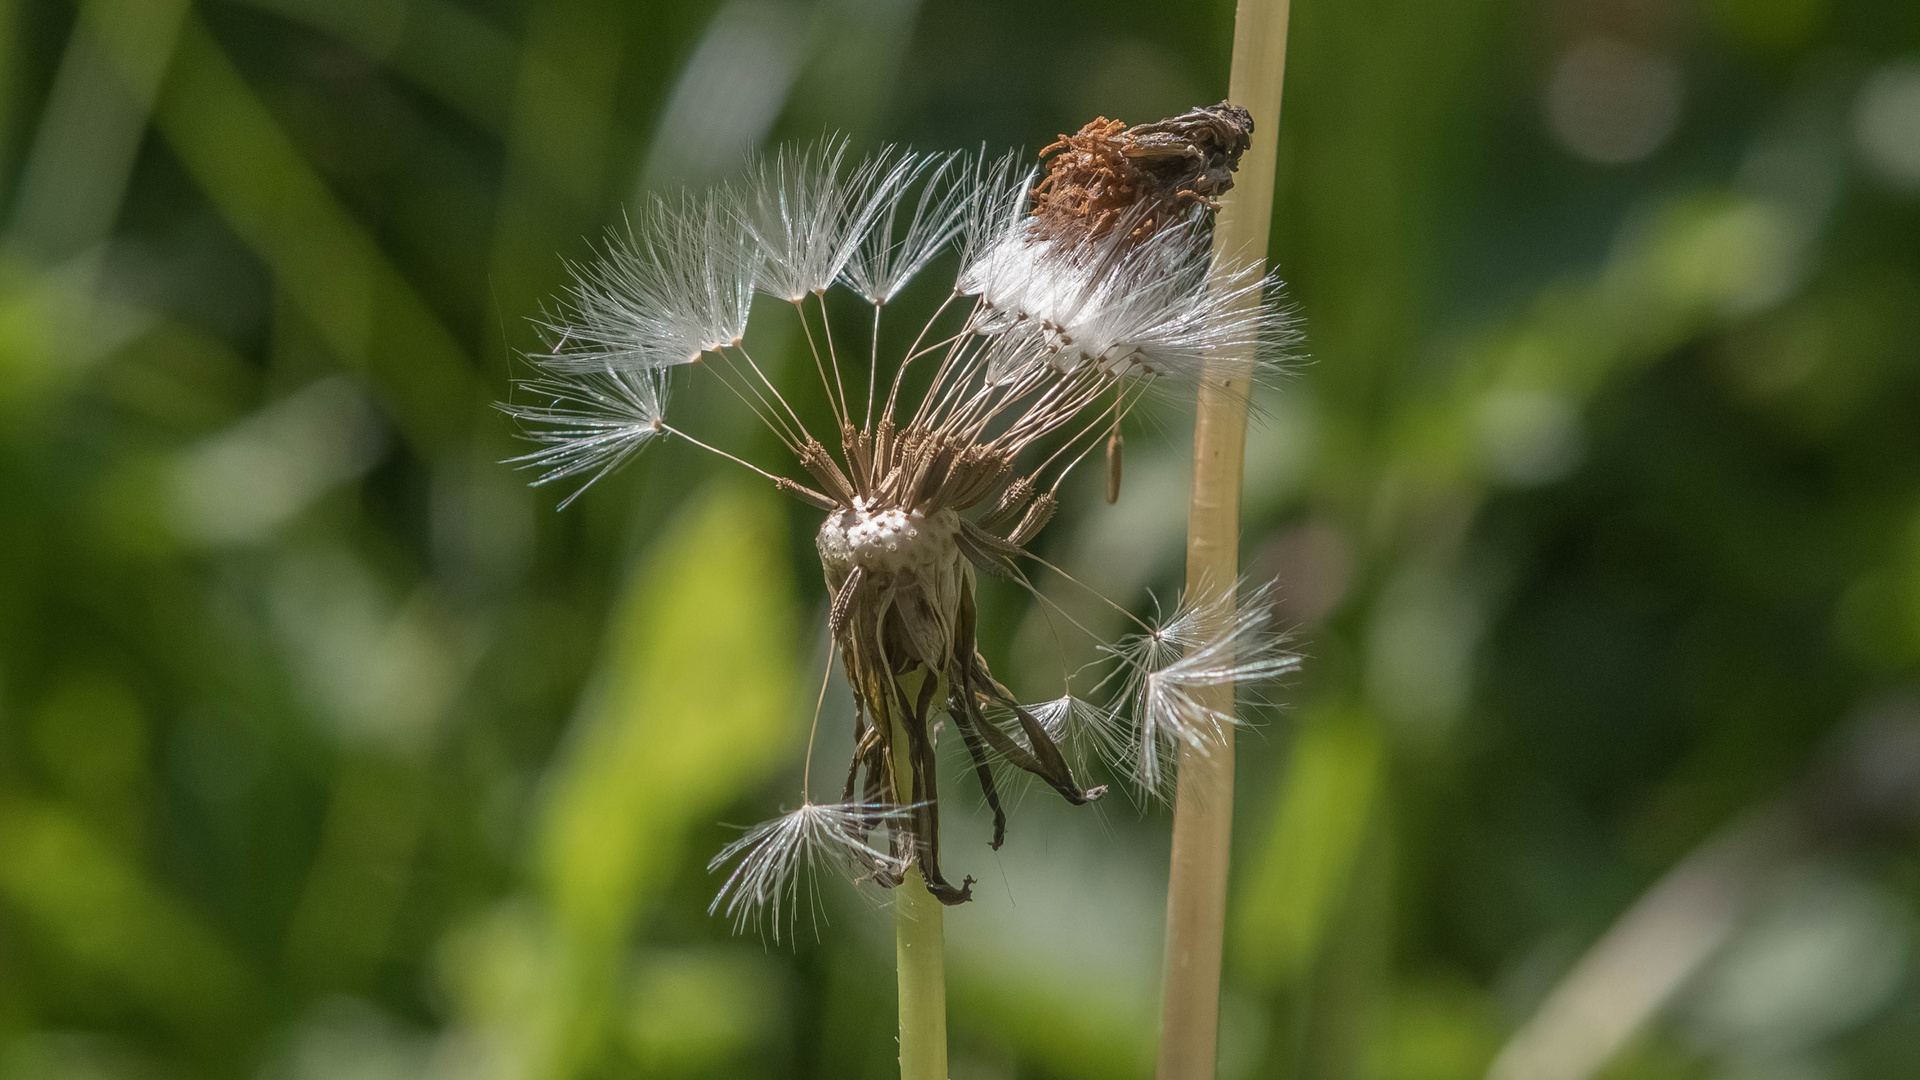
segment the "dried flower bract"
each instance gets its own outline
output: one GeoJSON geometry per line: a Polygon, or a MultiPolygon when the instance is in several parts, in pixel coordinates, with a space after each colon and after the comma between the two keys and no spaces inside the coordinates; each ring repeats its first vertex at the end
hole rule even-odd
{"type": "Polygon", "coordinates": [[[1224,102],[1154,123],[1128,127],[1121,121],[1099,117],[1072,135],[1064,135],[1040,153],[1047,161],[1047,175],[1034,190],[1035,216],[1048,235],[1084,233],[1099,237],[1124,220],[1142,235],[1196,207],[1217,210],[1216,198],[1233,187],[1232,175],[1252,136],[1252,116],[1243,108],[1224,102]]]}

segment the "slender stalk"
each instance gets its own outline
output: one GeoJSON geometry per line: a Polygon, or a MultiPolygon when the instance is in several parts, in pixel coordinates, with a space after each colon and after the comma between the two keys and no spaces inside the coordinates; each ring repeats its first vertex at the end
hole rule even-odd
{"type": "Polygon", "coordinates": [[[918,867],[908,869],[896,890],[896,936],[901,1080],[947,1080],[947,1059],[943,948],[943,911],[940,902],[927,891],[918,867]]]}
{"type": "MultiPolygon", "coordinates": [[[[1161,1040],[1157,1080],[1210,1080],[1214,1077],[1234,780],[1234,735],[1228,727],[1204,750],[1183,745],[1179,763],[1168,900],[1161,1040]]],[[[1255,134],[1215,223],[1215,252],[1241,260],[1264,260],[1270,227],[1289,0],[1238,0],[1228,99],[1252,112],[1255,134]]],[[[1238,576],[1239,502],[1243,471],[1251,357],[1230,357],[1211,362],[1198,393],[1186,580],[1190,595],[1232,587],[1238,576]]],[[[1231,685],[1206,690],[1203,705],[1230,712],[1234,705],[1231,685]]]]}
{"type": "MultiPolygon", "coordinates": [[[[894,892],[898,995],[900,1066],[902,1080],[948,1080],[943,944],[943,906],[928,891],[918,866],[908,869],[894,892]]],[[[902,805],[910,805],[916,798],[905,733],[897,719],[893,728],[893,746],[901,750],[892,757],[897,796],[902,805]]],[[[917,684],[902,683],[909,694],[917,692],[917,684]]]]}

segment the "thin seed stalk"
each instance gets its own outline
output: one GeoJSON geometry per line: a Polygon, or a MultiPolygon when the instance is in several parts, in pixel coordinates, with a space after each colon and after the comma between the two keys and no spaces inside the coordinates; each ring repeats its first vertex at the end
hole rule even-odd
{"type": "MultiPolygon", "coordinates": [[[[1214,1080],[1234,782],[1234,741],[1231,727],[1224,727],[1203,747],[1182,745],[1178,769],[1167,914],[1162,1027],[1156,1080],[1214,1080]]],[[[1238,0],[1228,100],[1247,108],[1254,118],[1254,137],[1215,221],[1215,251],[1224,259],[1244,262],[1265,259],[1271,216],[1289,0],[1238,0]]],[[[1186,580],[1189,596],[1232,589],[1238,577],[1239,514],[1252,355],[1219,358],[1209,363],[1198,393],[1186,580]]],[[[1234,689],[1229,685],[1196,691],[1201,705],[1231,715],[1234,689]]],[[[1222,622],[1232,616],[1231,603],[1218,606],[1222,622]]]]}
{"type": "MultiPolygon", "coordinates": [[[[902,1080],[948,1080],[943,943],[943,906],[927,889],[918,866],[907,869],[894,892],[900,1064],[902,1080]]],[[[911,805],[918,797],[913,781],[905,731],[897,719],[893,721],[893,770],[897,795],[901,805],[911,805]]],[[[907,697],[918,693],[918,683],[911,676],[902,681],[907,697]]]]}

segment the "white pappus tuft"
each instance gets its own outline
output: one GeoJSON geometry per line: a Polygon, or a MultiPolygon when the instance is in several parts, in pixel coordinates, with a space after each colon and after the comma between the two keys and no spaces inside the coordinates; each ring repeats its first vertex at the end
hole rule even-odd
{"type": "Polygon", "coordinates": [[[1084,763],[1089,751],[1095,756],[1111,761],[1123,760],[1131,744],[1131,732],[1122,713],[1068,694],[1059,698],[1024,706],[1055,742],[1071,749],[1077,762],[1084,763]]]}
{"type": "Polygon", "coordinates": [[[1123,220],[1098,241],[1070,243],[1047,237],[1036,221],[1018,218],[1001,226],[963,275],[958,288],[981,298],[971,329],[1014,339],[1019,355],[1070,373],[1090,363],[1109,376],[1166,376],[1185,381],[1197,379],[1206,360],[1225,353],[1252,357],[1256,376],[1276,369],[1294,339],[1290,321],[1266,299],[1280,287],[1278,277],[1215,260],[1208,231],[1197,217],[1166,225],[1141,240],[1132,237],[1132,221],[1123,220]]]}
{"type": "Polygon", "coordinates": [[[725,914],[737,933],[754,923],[767,929],[776,943],[793,928],[803,883],[808,893],[810,912],[813,906],[813,876],[823,868],[856,880],[880,875],[898,878],[908,863],[866,842],[865,833],[884,824],[895,827],[909,816],[910,808],[859,804],[819,804],[807,802],[794,811],[753,827],[709,862],[708,872],[716,872],[736,858],[740,860],[708,908],[710,914],[725,914]]]}
{"type": "Polygon", "coordinates": [[[861,163],[849,177],[841,175],[848,142],[838,137],[804,151],[778,150],[772,159],[759,162],[743,184],[741,225],[757,243],[764,261],[757,285],[764,292],[797,304],[809,294],[823,293],[837,280],[864,243],[875,224],[925,166],[923,156],[886,151],[861,163]]]}
{"type": "Polygon", "coordinates": [[[876,308],[888,302],[957,235],[974,190],[965,183],[965,154],[955,153],[905,157],[901,164],[912,167],[894,188],[900,195],[882,200],[880,211],[859,243],[854,247],[842,273],[843,281],[876,308]],[[898,227],[898,219],[905,202],[904,195],[917,179],[921,185],[904,233],[898,227]]]}
{"type": "Polygon", "coordinates": [[[566,506],[599,479],[612,472],[662,432],[668,395],[665,373],[655,370],[621,370],[609,367],[597,372],[570,373],[564,378],[539,378],[518,382],[519,390],[535,395],[542,404],[502,404],[498,408],[522,423],[525,437],[542,448],[508,460],[521,467],[543,470],[533,482],[538,485],[586,473],[593,474],[559,505],[566,506]]]}
{"type": "Polygon", "coordinates": [[[1297,669],[1302,659],[1285,649],[1286,636],[1274,628],[1269,585],[1248,592],[1236,605],[1232,593],[1220,592],[1184,599],[1170,619],[1148,632],[1131,636],[1111,652],[1122,660],[1126,681],[1123,697],[1132,700],[1138,725],[1129,768],[1138,787],[1157,794],[1168,777],[1169,767],[1183,744],[1204,754],[1238,718],[1202,701],[1196,690],[1264,681],[1297,669]]]}
{"type": "Polygon", "coordinates": [[[969,194],[958,221],[960,260],[955,289],[962,294],[979,294],[989,273],[984,265],[999,252],[1003,241],[1015,236],[1024,236],[1028,225],[1029,195],[1040,172],[1037,168],[1020,170],[1012,152],[990,160],[983,152],[971,162],[965,181],[969,194]]]}
{"type": "Polygon", "coordinates": [[[607,368],[656,368],[697,361],[701,354],[739,343],[744,336],[761,256],[752,238],[739,227],[737,198],[723,187],[699,197],[687,196],[676,204],[654,199],[624,235],[613,234],[604,258],[571,268],[575,279],[565,320],[546,326],[557,342],[552,352],[538,359],[554,369],[595,371],[607,368]]]}
{"type": "Polygon", "coordinates": [[[911,863],[914,883],[946,905],[969,901],[974,879],[949,880],[941,870],[934,713],[943,712],[961,736],[1001,843],[1006,823],[992,758],[1040,779],[1072,806],[1099,800],[1107,787],[1084,784],[1073,760],[1092,750],[1155,787],[1171,753],[1231,720],[1210,689],[1286,671],[1257,593],[1242,614],[1190,603],[1163,627],[1112,651],[1126,661],[1108,677],[1125,689],[1103,709],[1071,695],[1025,708],[993,676],[978,648],[975,572],[1000,573],[1028,587],[1020,563],[1055,511],[1065,477],[1104,444],[1116,464],[1114,431],[1157,381],[1192,378],[1219,354],[1262,368],[1284,322],[1268,300],[1269,279],[1216,261],[1207,225],[1251,136],[1251,114],[1226,102],[1134,128],[1101,118],[1041,151],[1044,178],[1009,156],[886,151],[856,162],[842,138],[761,158],[742,180],[708,195],[651,204],[597,265],[575,269],[575,286],[530,384],[540,401],[504,407],[540,446],[517,462],[592,484],[659,434],[670,434],[752,473],[825,516],[815,538],[829,597],[828,627],[855,696],[855,743],[840,804],[814,804],[803,779],[800,809],[748,831],[712,865],[731,868],[712,911],[788,933],[802,883],[821,867],[893,887],[911,863]],[[662,415],[671,368],[698,360],[688,377],[713,381],[757,418],[787,455],[770,468],[667,425],[662,415]],[[823,430],[792,401],[778,346],[756,358],[746,322],[758,292],[793,303],[826,407],[823,430]],[[882,329],[896,297],[958,239],[958,277],[903,350],[882,329]],[[828,290],[840,285],[873,309],[861,349],[831,315],[828,290]]]}

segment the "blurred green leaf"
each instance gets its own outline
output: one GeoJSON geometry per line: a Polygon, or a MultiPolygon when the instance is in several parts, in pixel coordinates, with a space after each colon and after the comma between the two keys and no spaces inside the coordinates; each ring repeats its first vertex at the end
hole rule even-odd
{"type": "Polygon", "coordinates": [[[648,953],[639,958],[630,1002],[626,1035],[633,1056],[647,1076],[725,1078],[753,1068],[749,1054],[777,1049],[785,1037],[786,1003],[777,963],[741,948],[648,953]]]}
{"type": "Polygon", "coordinates": [[[1368,1080],[1481,1080],[1497,1052],[1503,1034],[1500,1014],[1486,997],[1462,983],[1433,981],[1402,986],[1387,1007],[1369,1051],[1367,1066],[1368,1080]]]}
{"type": "Polygon", "coordinates": [[[465,423],[479,392],[462,349],[406,279],[385,257],[371,236],[338,201],[244,81],[204,24],[190,13],[182,26],[175,66],[157,108],[158,125],[196,180],[232,226],[274,272],[277,284],[315,325],[340,362],[364,373],[383,394],[401,429],[423,450],[440,449],[465,423]]]}
{"type": "Polygon", "coordinates": [[[36,933],[78,968],[98,977],[144,1009],[200,1039],[227,1036],[254,1013],[259,986],[228,948],[184,907],[153,884],[117,850],[100,840],[81,822],[56,805],[10,798],[0,801],[0,890],[36,933]]]}
{"type": "Polygon", "coordinates": [[[477,992],[497,1003],[534,996],[529,1014],[500,1003],[480,1008],[513,1029],[528,1077],[575,1076],[605,1050],[614,1030],[627,937],[686,859],[685,837],[786,760],[802,728],[796,712],[796,610],[782,536],[785,523],[771,492],[724,485],[686,503],[652,550],[634,568],[609,619],[602,661],[548,782],[532,859],[544,913],[533,921],[495,921],[497,946],[484,937],[459,967],[496,988],[477,992]]]}
{"type": "Polygon", "coordinates": [[[563,933],[589,951],[616,943],[678,862],[685,833],[739,796],[787,758],[805,719],[795,715],[796,614],[792,582],[784,558],[783,519],[771,493],[724,485],[688,503],[634,572],[609,620],[604,659],[553,776],[538,835],[537,872],[563,933]]]}
{"type": "Polygon", "coordinates": [[[1384,764],[1381,737],[1371,717],[1352,707],[1335,707],[1304,718],[1291,746],[1273,821],[1237,900],[1230,963],[1246,975],[1269,985],[1297,978],[1313,960],[1333,912],[1345,893],[1374,813],[1384,764]]]}

